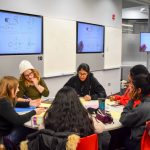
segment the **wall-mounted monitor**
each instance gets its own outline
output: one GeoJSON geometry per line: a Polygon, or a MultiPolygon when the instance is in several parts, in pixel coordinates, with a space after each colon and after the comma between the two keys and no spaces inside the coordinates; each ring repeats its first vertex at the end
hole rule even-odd
{"type": "Polygon", "coordinates": [[[150,33],[146,32],[141,32],[140,35],[140,51],[143,52],[150,52],[150,33]]]}
{"type": "Polygon", "coordinates": [[[43,17],[38,15],[27,14],[23,13],[8,11],[0,10],[0,55],[21,55],[38,54],[42,54],[43,52],[43,17]]]}
{"type": "Polygon", "coordinates": [[[104,26],[95,24],[81,22],[77,22],[77,42],[76,46],[77,50],[76,49],[77,53],[103,53],[104,51],[104,38],[105,30],[104,26]]]}

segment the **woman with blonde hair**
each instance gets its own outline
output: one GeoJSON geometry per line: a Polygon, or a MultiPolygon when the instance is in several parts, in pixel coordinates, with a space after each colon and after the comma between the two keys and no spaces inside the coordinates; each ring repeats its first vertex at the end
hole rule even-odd
{"type": "Polygon", "coordinates": [[[14,107],[16,103],[16,94],[18,91],[19,90],[18,87],[19,86],[18,81],[15,77],[9,76],[4,76],[0,81],[0,137],[4,137],[4,139],[6,139],[12,142],[15,147],[21,140],[25,138],[27,132],[25,132],[26,128],[24,127],[23,126],[24,123],[30,120],[33,115],[37,114],[41,114],[44,110],[43,108],[38,108],[22,115],[17,114],[17,113],[14,108],[14,107]]]}
{"type": "MultiPolygon", "coordinates": [[[[41,98],[42,96],[47,97],[49,95],[49,91],[47,87],[45,82],[44,81],[40,76],[39,72],[35,69],[29,61],[25,60],[22,60],[19,66],[20,73],[19,88],[19,92],[17,94],[17,101],[22,101],[27,102],[33,100],[34,100],[35,103],[41,101],[41,98]]],[[[32,102],[33,104],[33,101],[32,102]]]]}

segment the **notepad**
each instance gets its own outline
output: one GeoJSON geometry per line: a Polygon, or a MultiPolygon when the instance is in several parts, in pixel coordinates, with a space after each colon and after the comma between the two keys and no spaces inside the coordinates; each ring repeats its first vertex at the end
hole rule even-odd
{"type": "Polygon", "coordinates": [[[115,119],[120,119],[121,113],[116,111],[112,111],[110,112],[112,117],[115,119]]]}
{"type": "Polygon", "coordinates": [[[85,108],[91,107],[94,108],[98,108],[98,100],[94,100],[88,101],[84,100],[84,98],[80,98],[80,100],[82,104],[85,108]]]}
{"type": "Polygon", "coordinates": [[[31,106],[32,107],[22,108],[15,108],[15,111],[18,112],[27,112],[31,111],[35,109],[35,107],[31,106]]]}
{"type": "Polygon", "coordinates": [[[51,105],[52,104],[42,103],[38,106],[40,107],[49,108],[51,105]]]}

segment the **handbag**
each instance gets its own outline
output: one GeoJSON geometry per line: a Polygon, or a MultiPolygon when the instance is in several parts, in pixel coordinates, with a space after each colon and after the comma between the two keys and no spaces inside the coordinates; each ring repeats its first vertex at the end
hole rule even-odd
{"type": "Polygon", "coordinates": [[[113,121],[113,117],[112,119],[111,114],[107,113],[106,112],[101,110],[101,109],[98,108],[97,110],[96,117],[95,118],[100,121],[104,123],[105,125],[106,123],[111,124],[113,121]]]}
{"type": "Polygon", "coordinates": [[[112,118],[111,114],[108,113],[104,111],[99,108],[95,109],[90,107],[86,109],[88,110],[88,112],[93,115],[94,113],[95,115],[95,119],[100,121],[105,124],[107,123],[110,124],[113,122],[113,118],[112,118]]]}

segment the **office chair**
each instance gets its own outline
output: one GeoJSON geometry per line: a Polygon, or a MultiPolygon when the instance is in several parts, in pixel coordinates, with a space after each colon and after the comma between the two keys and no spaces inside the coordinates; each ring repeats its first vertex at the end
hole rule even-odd
{"type": "Polygon", "coordinates": [[[97,134],[93,134],[82,138],[80,138],[80,141],[78,145],[76,150],[98,150],[98,139],[97,134]]]}
{"type": "Polygon", "coordinates": [[[4,146],[3,136],[0,136],[0,150],[6,150],[5,144],[4,146]]]}
{"type": "Polygon", "coordinates": [[[146,128],[143,134],[141,141],[141,150],[149,150],[150,148],[150,121],[148,121],[146,125],[146,128]]]}

